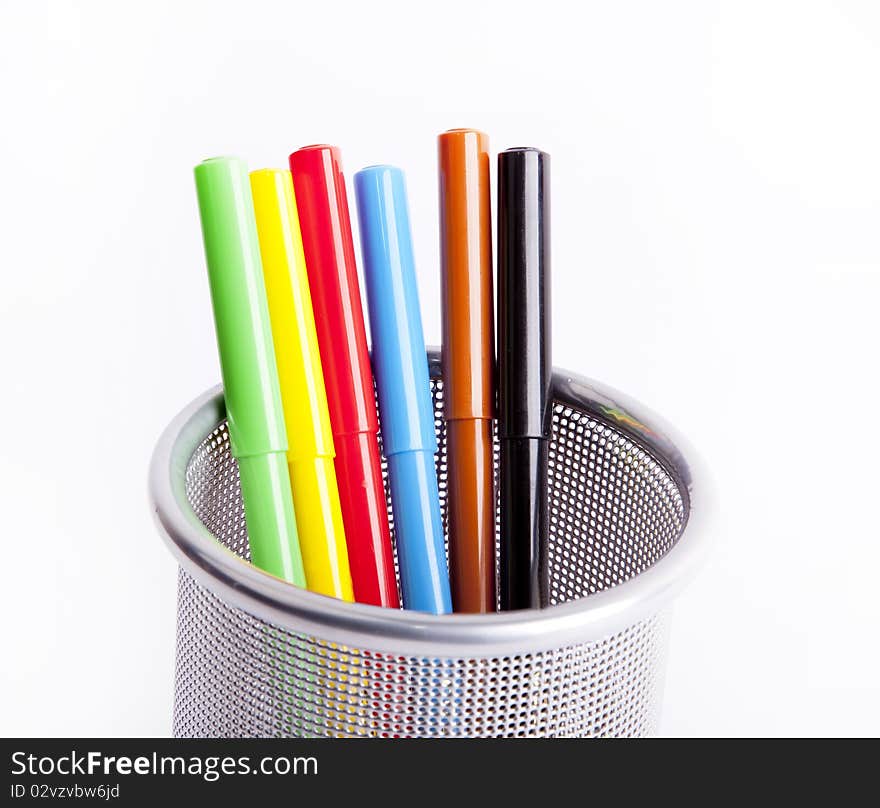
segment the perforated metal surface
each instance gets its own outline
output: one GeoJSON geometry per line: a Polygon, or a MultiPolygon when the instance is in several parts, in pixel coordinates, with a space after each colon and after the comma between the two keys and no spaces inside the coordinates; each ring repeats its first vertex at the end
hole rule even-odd
{"type": "Polygon", "coordinates": [[[651,566],[671,548],[680,534],[685,518],[685,506],[679,489],[667,471],[644,449],[612,427],[571,407],[556,402],[552,418],[553,432],[548,465],[551,504],[549,550],[550,604],[563,603],[598,592],[628,580],[651,566]]]}
{"type": "MultiPolygon", "coordinates": [[[[452,736],[605,736],[650,734],[655,729],[667,635],[665,612],[657,613],[603,639],[546,650],[505,655],[414,656],[339,645],[330,640],[266,622],[220,599],[181,569],[179,586],[178,635],[174,730],[177,736],[372,736],[399,737],[452,736]]],[[[592,595],[636,576],[660,559],[676,542],[687,519],[686,506],[676,481],[655,457],[616,428],[560,400],[554,407],[549,473],[551,509],[549,547],[552,605],[592,595]]],[[[195,451],[186,470],[186,493],[195,513],[217,539],[243,558],[249,557],[235,461],[231,458],[225,425],[219,426],[195,451]]],[[[446,506],[445,432],[442,420],[442,380],[431,381],[440,449],[437,468],[444,522],[446,506]]]]}

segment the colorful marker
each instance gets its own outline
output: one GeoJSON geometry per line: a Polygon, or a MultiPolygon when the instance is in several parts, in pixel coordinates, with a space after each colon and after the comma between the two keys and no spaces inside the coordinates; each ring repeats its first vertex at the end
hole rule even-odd
{"type": "Polygon", "coordinates": [[[222,157],[205,160],[194,169],[223,382],[231,451],[238,463],[251,558],[253,565],[301,587],[306,585],[295,520],[287,461],[287,440],[251,194],[246,165],[238,158],[222,157]]]}
{"type": "Polygon", "coordinates": [[[475,130],[461,129],[444,133],[438,137],[440,193],[440,236],[441,244],[444,405],[447,435],[449,557],[453,604],[456,612],[490,612],[495,610],[495,514],[492,421],[495,415],[493,298],[488,136],[475,130]]]}
{"type": "Polygon", "coordinates": [[[552,411],[550,391],[552,373],[550,309],[549,156],[534,148],[515,148],[498,154],[498,298],[500,494],[500,582],[501,608],[505,610],[541,607],[547,604],[549,583],[546,551],[549,516],[547,498],[547,471],[552,411]]]}
{"type": "Polygon", "coordinates": [[[299,538],[308,589],[312,591],[353,602],[353,593],[334,460],[335,454],[298,218],[290,172],[286,170],[264,169],[250,173],[250,179],[282,401],[289,446],[287,455],[299,538]]]}
{"type": "Polygon", "coordinates": [[[398,168],[376,165],[355,174],[355,187],[373,347],[372,354],[383,434],[383,453],[387,457],[403,603],[406,609],[442,614],[452,609],[435,463],[437,444],[428,367],[421,319],[404,177],[398,168]]]}
{"type": "Polygon", "coordinates": [[[378,443],[378,421],[344,180],[338,148],[327,146],[312,146],[297,150],[289,158],[302,232],[302,238],[336,454],[335,462],[355,601],[397,608],[399,604],[378,443]]]}

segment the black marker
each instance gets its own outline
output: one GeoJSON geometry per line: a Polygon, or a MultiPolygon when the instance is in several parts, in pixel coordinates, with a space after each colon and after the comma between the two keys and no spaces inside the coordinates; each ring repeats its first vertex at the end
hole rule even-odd
{"type": "Polygon", "coordinates": [[[549,524],[547,498],[547,470],[552,404],[550,396],[551,370],[549,200],[549,155],[534,148],[512,148],[498,155],[498,326],[500,477],[500,590],[502,611],[546,606],[549,586],[546,549],[549,524]]]}

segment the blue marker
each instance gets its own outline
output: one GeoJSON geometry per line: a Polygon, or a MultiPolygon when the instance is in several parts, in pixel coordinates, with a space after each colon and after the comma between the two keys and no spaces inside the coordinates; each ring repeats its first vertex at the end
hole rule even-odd
{"type": "Polygon", "coordinates": [[[355,174],[355,186],[373,350],[372,359],[377,384],[383,449],[388,465],[403,603],[406,609],[442,614],[452,610],[434,457],[438,449],[418,295],[404,177],[401,170],[388,166],[374,166],[355,174]]]}

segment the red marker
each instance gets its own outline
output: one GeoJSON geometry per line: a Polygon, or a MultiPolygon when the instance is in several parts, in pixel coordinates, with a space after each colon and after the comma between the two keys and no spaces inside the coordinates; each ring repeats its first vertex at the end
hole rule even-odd
{"type": "Polygon", "coordinates": [[[399,603],[378,444],[378,422],[372,378],[340,152],[336,147],[317,145],[296,150],[289,159],[300,223],[336,455],[335,464],[355,599],[361,603],[397,608],[399,603]]]}

